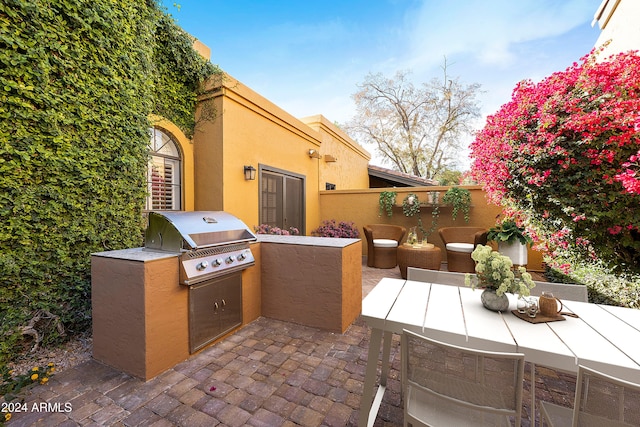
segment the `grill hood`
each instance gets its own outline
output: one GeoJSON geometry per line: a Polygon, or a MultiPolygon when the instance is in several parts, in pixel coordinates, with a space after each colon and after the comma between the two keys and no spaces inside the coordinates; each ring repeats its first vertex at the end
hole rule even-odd
{"type": "Polygon", "coordinates": [[[145,248],[173,252],[181,252],[187,250],[193,250],[237,243],[246,243],[256,241],[256,237],[241,220],[230,214],[222,211],[194,211],[190,212],[149,212],[149,223],[145,233],[145,248]]]}

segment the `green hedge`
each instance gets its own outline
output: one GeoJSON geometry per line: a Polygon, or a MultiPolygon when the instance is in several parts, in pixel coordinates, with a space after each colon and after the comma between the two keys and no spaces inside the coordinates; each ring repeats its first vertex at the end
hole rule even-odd
{"type": "Polygon", "coordinates": [[[47,344],[60,339],[55,320],[60,320],[68,334],[87,329],[90,324],[90,254],[94,252],[140,246],[143,225],[141,213],[146,195],[149,113],[159,114],[173,121],[188,135],[193,133],[197,85],[205,78],[220,71],[192,50],[192,40],[154,0],[2,0],[0,8],[0,338],[0,366],[20,353],[16,349],[28,350],[32,344],[20,330],[39,314],[45,316],[34,326],[47,344]]]}
{"type": "Polygon", "coordinates": [[[564,283],[575,283],[585,285],[588,290],[589,302],[640,309],[640,274],[630,273],[612,273],[606,265],[597,261],[586,262],[578,256],[567,253],[557,260],[561,263],[565,262],[573,267],[567,275],[556,269],[550,269],[545,273],[549,281],[564,283]]]}

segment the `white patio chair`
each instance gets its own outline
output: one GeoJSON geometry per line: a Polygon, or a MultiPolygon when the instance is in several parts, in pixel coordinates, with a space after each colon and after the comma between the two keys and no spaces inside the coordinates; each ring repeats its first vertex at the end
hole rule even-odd
{"type": "Polygon", "coordinates": [[[435,283],[458,286],[465,286],[465,273],[450,272],[434,270],[422,269],[414,267],[407,267],[407,280],[410,280],[428,283],[435,283]]]}
{"type": "Polygon", "coordinates": [[[602,373],[583,366],[579,366],[576,387],[574,409],[564,407],[548,402],[541,402],[541,419],[549,426],[619,427],[640,426],[640,384],[631,383],[602,373]]]}
{"type": "Polygon", "coordinates": [[[511,425],[520,426],[521,417],[524,368],[524,354],[489,352],[464,348],[447,344],[404,330],[401,345],[403,394],[404,398],[404,426],[478,426],[482,425],[495,426],[511,425]]]}
{"type": "MultiPolygon", "coordinates": [[[[534,281],[535,287],[530,290],[532,296],[540,296],[544,292],[551,292],[556,297],[562,300],[576,301],[581,302],[588,302],[588,296],[587,287],[582,285],[550,282],[538,281],[534,281]]],[[[536,405],[534,401],[535,397],[535,391],[536,385],[535,380],[537,373],[537,365],[531,362],[530,367],[531,382],[532,406],[535,412],[536,405]]]]}

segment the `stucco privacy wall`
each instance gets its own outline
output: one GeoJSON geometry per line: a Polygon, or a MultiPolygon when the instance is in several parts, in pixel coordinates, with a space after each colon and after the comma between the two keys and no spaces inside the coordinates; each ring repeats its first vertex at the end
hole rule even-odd
{"type": "Polygon", "coordinates": [[[257,169],[265,167],[294,174],[305,178],[305,219],[308,233],[319,224],[319,190],[325,188],[325,181],[334,183],[339,188],[366,188],[368,184],[367,166],[370,156],[327,120],[321,118],[315,120],[317,131],[286,112],[233,78],[227,76],[223,82],[208,81],[206,94],[201,97],[196,114],[199,125],[193,140],[195,163],[195,210],[223,210],[238,216],[250,227],[259,224],[259,200],[260,180],[248,181],[244,180],[243,165],[250,165],[257,169]],[[308,151],[312,149],[324,154],[325,149],[329,149],[341,157],[337,163],[326,163],[323,159],[309,158],[308,151]],[[217,117],[213,120],[200,120],[208,100],[214,100],[217,117]],[[336,167],[339,162],[345,166],[336,167]]]}
{"type": "Polygon", "coordinates": [[[322,139],[320,165],[319,190],[326,190],[326,183],[336,184],[336,189],[363,189],[369,187],[369,178],[367,169],[370,158],[370,154],[322,115],[317,115],[301,118],[300,120],[319,133],[322,139]]]}
{"type": "MultiPolygon", "coordinates": [[[[404,226],[408,229],[417,225],[417,217],[406,217],[402,210],[402,201],[410,193],[415,193],[421,201],[427,201],[428,192],[435,191],[440,192],[440,198],[450,187],[445,186],[435,187],[389,188],[381,188],[360,190],[326,191],[320,192],[320,215],[322,220],[331,219],[338,221],[353,221],[360,232],[361,238],[365,239],[362,227],[369,224],[391,224],[404,226]],[[379,217],[379,196],[381,191],[397,191],[396,202],[397,206],[393,208],[393,214],[391,218],[384,213],[379,217]]],[[[456,220],[452,220],[452,208],[448,206],[441,206],[438,219],[437,228],[453,226],[469,226],[491,228],[496,222],[496,218],[502,211],[501,207],[487,203],[484,192],[480,186],[464,186],[471,191],[472,201],[472,207],[470,211],[470,223],[465,223],[463,215],[459,213],[456,220]]],[[[529,258],[528,269],[541,270],[542,255],[529,249],[529,258]]],[[[423,226],[427,231],[431,227],[432,219],[432,209],[429,205],[421,208],[423,226]]],[[[429,242],[434,244],[442,249],[444,262],[446,255],[446,251],[436,229],[428,238],[429,242]]],[[[363,242],[363,255],[366,255],[367,245],[363,242]]],[[[423,237],[417,228],[419,238],[423,237]]]]}

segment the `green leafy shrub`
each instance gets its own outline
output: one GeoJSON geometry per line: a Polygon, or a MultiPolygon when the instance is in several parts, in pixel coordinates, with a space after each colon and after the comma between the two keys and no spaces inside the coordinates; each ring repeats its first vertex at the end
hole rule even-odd
{"type": "Polygon", "coordinates": [[[561,265],[571,265],[570,269],[555,268],[551,268],[546,271],[545,275],[549,281],[564,283],[576,283],[585,285],[588,289],[589,301],[594,303],[628,307],[640,309],[640,275],[632,273],[614,274],[604,263],[597,261],[591,261],[587,262],[570,254],[565,254],[557,260],[561,265]]]}
{"type": "Polygon", "coordinates": [[[487,236],[487,240],[499,242],[513,243],[518,242],[523,245],[530,245],[533,243],[533,239],[526,233],[525,227],[518,225],[514,219],[506,219],[488,230],[487,236]]]}
{"type": "Polygon", "coordinates": [[[34,319],[36,312],[50,312],[61,320],[64,330],[43,319],[34,325],[45,345],[90,326],[90,254],[94,252],[140,246],[143,226],[142,209],[146,195],[149,115],[153,113],[165,115],[182,127],[186,134],[192,133],[197,84],[216,69],[192,50],[188,52],[191,40],[159,7],[155,1],[121,0],[6,0],[0,3],[0,182],[0,334],[0,366],[13,356],[32,345],[21,333],[19,327],[34,319]]]}

